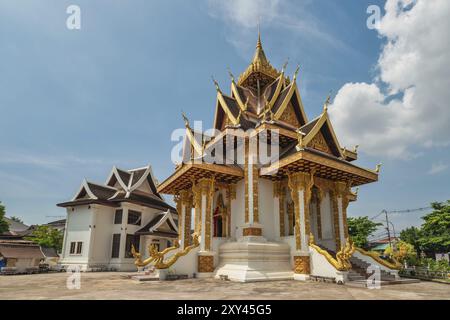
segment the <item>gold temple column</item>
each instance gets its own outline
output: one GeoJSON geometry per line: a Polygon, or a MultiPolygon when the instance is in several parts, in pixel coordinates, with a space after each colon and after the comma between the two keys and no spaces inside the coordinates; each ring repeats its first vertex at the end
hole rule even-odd
{"type": "Polygon", "coordinates": [[[182,203],[181,198],[179,193],[177,194],[175,194],[173,199],[176,205],[176,209],[178,214],[178,237],[176,241],[177,241],[180,246],[182,244],[181,241],[183,231],[182,222],[182,203]]]}
{"type": "Polygon", "coordinates": [[[287,204],[288,223],[288,235],[293,235],[294,233],[294,229],[293,231],[294,225],[294,202],[292,202],[287,204]]]}
{"type": "Polygon", "coordinates": [[[347,209],[349,201],[348,199],[349,189],[349,185],[344,182],[336,182],[336,201],[337,211],[339,230],[339,235],[340,247],[345,245],[346,239],[348,238],[347,215],[347,209]]]}
{"type": "Polygon", "coordinates": [[[200,250],[198,254],[198,273],[210,273],[214,271],[214,254],[211,250],[212,246],[212,232],[213,198],[215,190],[215,182],[214,178],[203,178],[198,181],[198,187],[200,188],[201,198],[201,229],[200,227],[201,235],[200,250]]]}
{"type": "Polygon", "coordinates": [[[334,228],[334,232],[336,247],[336,252],[338,252],[341,248],[340,226],[339,219],[339,215],[338,198],[336,190],[330,192],[331,199],[332,205],[333,218],[334,228]]]}
{"type": "Polygon", "coordinates": [[[315,201],[316,207],[316,214],[317,222],[316,220],[317,228],[317,236],[318,240],[321,240],[322,238],[322,227],[321,208],[322,196],[320,191],[318,189],[318,191],[316,194],[316,203],[315,201]]]}
{"type": "Polygon", "coordinates": [[[258,185],[259,173],[257,163],[257,148],[255,144],[256,139],[246,139],[245,154],[244,179],[245,183],[245,225],[243,229],[243,236],[262,236],[262,227],[259,223],[259,198],[258,185]]]}
{"type": "Polygon", "coordinates": [[[306,280],[309,278],[310,270],[310,265],[309,246],[308,242],[310,231],[309,210],[309,206],[311,198],[311,194],[313,183],[313,173],[298,172],[288,175],[288,184],[291,192],[291,196],[294,202],[295,228],[294,230],[295,238],[296,253],[294,257],[294,279],[301,280],[306,280]]]}
{"type": "Polygon", "coordinates": [[[181,190],[180,193],[181,211],[179,214],[179,223],[181,234],[181,241],[180,246],[181,244],[182,249],[190,245],[190,241],[191,235],[190,236],[191,226],[192,198],[192,194],[191,190],[181,190]],[[181,220],[181,225],[180,223],[181,220]]]}
{"type": "Polygon", "coordinates": [[[201,197],[202,199],[201,189],[199,185],[193,182],[192,189],[193,198],[194,214],[194,232],[199,235],[201,234],[201,220],[202,222],[201,215],[201,197]]]}
{"type": "Polygon", "coordinates": [[[285,236],[285,207],[286,189],[283,181],[278,181],[274,183],[274,197],[278,199],[279,217],[279,234],[280,238],[285,236]]]}
{"type": "Polygon", "coordinates": [[[231,237],[231,204],[232,200],[236,199],[236,185],[234,184],[229,184],[226,189],[227,205],[227,230],[226,235],[227,237],[231,237]]]}

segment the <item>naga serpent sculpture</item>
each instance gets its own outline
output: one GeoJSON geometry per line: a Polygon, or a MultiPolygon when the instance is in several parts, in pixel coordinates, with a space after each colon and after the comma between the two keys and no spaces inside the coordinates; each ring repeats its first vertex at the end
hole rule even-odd
{"type": "Polygon", "coordinates": [[[321,254],[326,258],[328,262],[334,266],[336,270],[342,271],[346,271],[351,270],[352,266],[349,260],[355,251],[356,249],[353,242],[347,237],[345,246],[342,246],[341,250],[336,253],[336,259],[326,250],[322,248],[315,244],[314,237],[311,233],[310,238],[309,245],[314,248],[317,252],[321,254]]]}
{"type": "Polygon", "coordinates": [[[167,248],[160,252],[158,250],[155,244],[150,245],[148,248],[149,256],[151,256],[143,261],[140,253],[136,251],[133,245],[131,249],[131,252],[135,260],[134,264],[138,267],[143,267],[153,262],[156,269],[166,269],[172,266],[179,258],[188,254],[193,248],[198,247],[200,243],[198,239],[198,234],[195,233],[192,235],[193,239],[193,244],[187,247],[183,250],[177,252],[165,261],[164,260],[164,256],[169,252],[179,248],[178,241],[174,246],[167,248]]]}

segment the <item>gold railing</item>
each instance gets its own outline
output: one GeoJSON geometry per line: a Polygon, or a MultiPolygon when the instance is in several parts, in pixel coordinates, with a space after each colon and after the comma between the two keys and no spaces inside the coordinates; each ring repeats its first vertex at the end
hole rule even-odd
{"type": "Polygon", "coordinates": [[[193,244],[187,247],[183,250],[176,253],[164,261],[164,256],[169,252],[179,248],[178,244],[172,247],[167,248],[160,252],[157,249],[156,245],[153,244],[148,247],[150,257],[144,260],[142,260],[140,252],[139,254],[132,245],[131,252],[135,260],[134,264],[138,267],[143,267],[151,263],[158,269],[166,269],[170,267],[181,257],[187,255],[190,251],[196,247],[198,247],[200,243],[198,239],[198,235],[195,233],[192,235],[193,239],[193,244]]]}
{"type": "Polygon", "coordinates": [[[393,258],[391,258],[393,262],[390,262],[386,260],[381,258],[378,253],[372,251],[366,251],[363,249],[359,248],[355,248],[356,250],[362,254],[370,257],[374,259],[375,261],[384,266],[391,269],[398,270],[402,268],[402,264],[393,258]]]}
{"type": "Polygon", "coordinates": [[[323,255],[326,259],[336,270],[341,271],[346,271],[351,270],[352,266],[349,260],[355,250],[355,247],[352,241],[348,238],[347,238],[345,246],[342,247],[340,251],[336,253],[336,259],[326,250],[322,248],[315,244],[314,237],[311,233],[310,235],[310,239],[309,243],[310,247],[314,248],[319,254],[323,255]]]}

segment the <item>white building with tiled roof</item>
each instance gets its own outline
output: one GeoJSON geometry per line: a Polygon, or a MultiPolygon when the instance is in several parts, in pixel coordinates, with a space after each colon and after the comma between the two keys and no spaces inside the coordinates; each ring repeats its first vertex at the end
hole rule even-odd
{"type": "Polygon", "coordinates": [[[176,209],[166,203],[162,196],[157,191],[155,182],[150,165],[142,168],[127,170],[122,170],[114,167],[105,183],[99,184],[83,181],[78,191],[70,201],[58,204],[58,206],[66,208],[67,212],[66,226],[62,254],[61,264],[65,266],[78,265],[84,270],[111,269],[109,270],[132,271],[136,270],[131,253],[132,246],[145,248],[152,244],[156,244],[161,249],[171,246],[177,239],[178,234],[176,209]]]}

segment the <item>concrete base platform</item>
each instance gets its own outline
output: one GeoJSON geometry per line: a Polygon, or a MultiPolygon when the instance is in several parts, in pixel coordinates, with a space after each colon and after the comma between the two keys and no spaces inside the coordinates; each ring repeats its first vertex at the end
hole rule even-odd
{"type": "Polygon", "coordinates": [[[290,249],[289,245],[282,243],[268,242],[262,237],[244,237],[235,242],[230,242],[222,244],[219,248],[219,257],[220,265],[215,269],[214,277],[218,279],[226,277],[229,280],[239,282],[274,281],[275,280],[289,280],[294,279],[294,274],[290,262],[290,249]]]}
{"type": "MultiPolygon", "coordinates": [[[[372,285],[376,286],[384,286],[400,284],[405,284],[418,283],[421,281],[417,279],[413,279],[401,278],[402,279],[394,280],[384,280],[378,281],[372,285]]],[[[345,283],[345,285],[353,286],[358,287],[368,287],[367,280],[358,280],[354,281],[350,281],[345,283]]]]}

